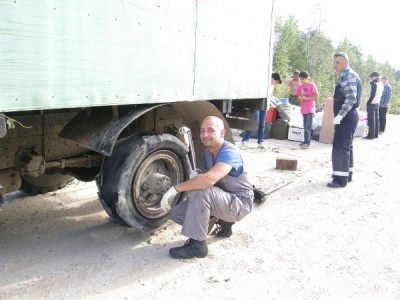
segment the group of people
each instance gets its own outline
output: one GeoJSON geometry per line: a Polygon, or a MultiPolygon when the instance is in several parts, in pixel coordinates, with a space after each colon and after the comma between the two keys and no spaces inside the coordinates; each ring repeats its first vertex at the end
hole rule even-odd
{"type": "MultiPolygon", "coordinates": [[[[246,216],[251,212],[254,206],[254,187],[238,148],[231,143],[224,140],[225,130],[223,120],[214,116],[209,116],[202,121],[200,129],[200,140],[205,147],[203,172],[199,173],[195,172],[187,181],[179,183],[171,187],[163,196],[160,202],[160,207],[166,210],[170,210],[170,219],[182,226],[182,234],[189,238],[183,246],[171,248],[169,252],[172,258],[185,259],[196,257],[201,258],[207,256],[208,252],[207,237],[210,232],[210,225],[212,218],[217,219],[220,227],[219,236],[228,238],[232,233],[232,225],[246,216]],[[172,208],[170,206],[181,192],[188,192],[188,197],[172,208]]],[[[358,122],[358,114],[357,109],[360,104],[362,84],[360,77],[349,65],[349,58],[346,53],[341,52],[334,55],[334,68],[339,75],[336,84],[333,97],[333,105],[335,130],[332,149],[332,181],[328,183],[328,187],[335,188],[345,187],[352,179],[353,173],[353,138],[358,122]]],[[[291,90],[291,96],[296,96],[302,108],[304,124],[308,127],[310,117],[315,111],[315,100],[318,96],[318,92],[314,84],[308,81],[308,73],[303,71],[296,74],[286,81],[291,84],[297,75],[301,84],[291,90]]],[[[272,74],[271,86],[281,82],[280,76],[272,74]]],[[[376,95],[377,88],[371,88],[370,99],[374,90],[376,95]]],[[[261,122],[262,113],[258,112],[261,122]]]]}
{"type": "Polygon", "coordinates": [[[387,77],[385,76],[380,77],[379,72],[372,72],[370,75],[370,86],[367,98],[367,107],[368,129],[368,134],[364,139],[371,139],[378,138],[378,135],[384,132],[386,128],[386,117],[391,96],[392,90],[387,77]]]}
{"type": "MultiPolygon", "coordinates": [[[[295,71],[293,74],[285,79],[285,83],[289,85],[290,94],[288,99],[290,104],[300,106],[303,119],[304,135],[303,142],[298,145],[305,150],[310,147],[312,132],[312,123],[315,112],[315,102],[319,95],[316,85],[309,80],[309,73],[306,71],[295,71]]],[[[281,77],[279,73],[272,73],[271,84],[265,110],[257,111],[255,118],[258,123],[257,138],[258,148],[264,148],[263,143],[265,128],[266,116],[270,101],[274,90],[274,86],[282,83],[281,77]]],[[[243,135],[242,146],[247,148],[252,131],[250,130],[245,130],[243,135]]]]}
{"type": "MultiPolygon", "coordinates": [[[[316,111],[315,102],[319,96],[318,90],[315,84],[308,80],[309,74],[307,71],[296,71],[284,80],[289,87],[289,96],[288,100],[291,105],[301,106],[300,107],[303,118],[303,123],[304,133],[303,142],[298,145],[304,149],[309,148],[311,142],[313,117],[316,111]]],[[[381,76],[376,72],[372,72],[370,76],[370,86],[367,98],[368,135],[364,139],[372,139],[376,138],[386,130],[386,117],[392,92],[391,87],[386,76],[381,76]]],[[[264,148],[263,143],[267,110],[256,111],[256,119],[258,123],[257,138],[258,148],[264,148]]],[[[281,84],[282,81],[279,73],[272,73],[270,92],[267,99],[267,109],[269,106],[269,100],[272,96],[275,84],[281,84]]],[[[245,130],[243,135],[242,146],[247,147],[252,131],[250,130],[245,130]]]]}
{"type": "MultiPolygon", "coordinates": [[[[262,110],[256,111],[254,117],[256,121],[258,124],[257,136],[257,140],[258,148],[264,148],[263,142],[265,133],[265,123],[267,111],[270,105],[270,103],[274,89],[275,85],[283,83],[282,82],[281,77],[279,73],[272,73],[271,78],[271,80],[269,90],[265,105],[266,108],[262,110]]],[[[244,133],[242,141],[242,146],[244,147],[248,146],[249,140],[253,131],[251,130],[245,130],[244,133]]]]}

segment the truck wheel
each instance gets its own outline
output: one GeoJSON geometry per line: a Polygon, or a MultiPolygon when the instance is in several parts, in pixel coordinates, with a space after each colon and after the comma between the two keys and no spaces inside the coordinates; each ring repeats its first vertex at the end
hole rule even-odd
{"type": "MultiPolygon", "coordinates": [[[[165,223],[168,219],[167,213],[160,208],[160,201],[164,193],[172,186],[189,178],[190,166],[187,147],[179,139],[169,134],[164,135],[134,136],[123,141],[116,146],[111,156],[106,158],[103,162],[102,168],[97,179],[100,200],[107,213],[113,218],[129,226],[141,229],[156,229],[165,223]]],[[[180,194],[174,201],[172,206],[179,202],[186,195],[180,194]]]]}
{"type": "Polygon", "coordinates": [[[39,194],[43,194],[49,192],[58,190],[64,187],[74,179],[72,176],[66,175],[57,172],[55,173],[46,173],[40,176],[36,177],[31,176],[27,175],[23,175],[21,179],[21,185],[20,189],[32,195],[39,194]]]}

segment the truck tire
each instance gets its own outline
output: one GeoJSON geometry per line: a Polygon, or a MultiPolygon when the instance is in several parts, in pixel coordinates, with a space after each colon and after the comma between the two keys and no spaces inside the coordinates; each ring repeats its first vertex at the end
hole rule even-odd
{"type": "MultiPolygon", "coordinates": [[[[159,135],[141,136],[135,135],[117,144],[111,156],[105,158],[99,175],[96,179],[99,192],[99,198],[104,208],[111,218],[126,225],[143,230],[151,230],[161,227],[168,219],[168,211],[163,211],[160,207],[160,201],[164,193],[172,186],[189,178],[190,166],[187,147],[177,138],[169,134],[159,135]]],[[[184,198],[185,194],[179,194],[171,205],[175,205],[184,198]]]]}
{"type": "Polygon", "coordinates": [[[21,178],[21,185],[20,189],[31,195],[42,194],[49,192],[58,190],[65,187],[68,184],[74,179],[72,176],[66,175],[56,172],[54,173],[46,173],[40,176],[36,177],[31,176],[27,175],[23,175],[21,178]]]}

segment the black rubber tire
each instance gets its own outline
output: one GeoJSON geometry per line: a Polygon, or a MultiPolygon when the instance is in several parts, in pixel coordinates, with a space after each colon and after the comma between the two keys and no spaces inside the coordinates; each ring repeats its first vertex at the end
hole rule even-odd
{"type": "Polygon", "coordinates": [[[29,176],[24,174],[21,179],[21,185],[20,189],[31,195],[39,194],[43,194],[49,192],[58,190],[66,186],[75,179],[72,176],[66,175],[56,172],[52,172],[50,173],[46,173],[40,176],[36,177],[29,176]]]}
{"type": "MultiPolygon", "coordinates": [[[[99,198],[104,208],[111,218],[129,226],[143,230],[156,229],[163,225],[168,219],[168,212],[163,211],[160,207],[160,201],[163,195],[168,188],[187,179],[190,172],[190,166],[187,147],[177,138],[169,134],[159,135],[141,136],[135,135],[117,144],[111,156],[105,158],[99,175],[96,180],[99,191],[99,198]]],[[[171,206],[175,205],[184,198],[185,194],[179,194],[171,206]]]]}

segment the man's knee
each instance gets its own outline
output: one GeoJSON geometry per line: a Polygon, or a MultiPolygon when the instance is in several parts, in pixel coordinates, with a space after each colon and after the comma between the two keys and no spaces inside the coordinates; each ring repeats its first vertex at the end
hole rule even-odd
{"type": "Polygon", "coordinates": [[[198,190],[191,192],[188,198],[188,204],[191,208],[192,209],[203,209],[203,207],[208,206],[211,195],[210,189],[206,189],[202,190],[198,190]]]}
{"type": "Polygon", "coordinates": [[[169,217],[172,221],[178,224],[182,225],[186,214],[187,209],[187,205],[188,205],[187,201],[183,201],[171,208],[170,214],[169,217]]]}

